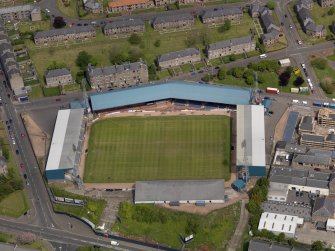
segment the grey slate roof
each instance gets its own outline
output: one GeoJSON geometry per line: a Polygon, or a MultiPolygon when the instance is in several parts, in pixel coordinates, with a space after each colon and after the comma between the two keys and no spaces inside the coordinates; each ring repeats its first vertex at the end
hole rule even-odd
{"type": "Polygon", "coordinates": [[[34,7],[31,5],[22,5],[18,6],[15,6],[3,8],[0,8],[0,15],[3,14],[11,13],[15,12],[26,11],[31,11],[34,7]]]}
{"type": "Polygon", "coordinates": [[[258,4],[253,4],[251,5],[250,6],[250,12],[252,13],[259,12],[262,7],[258,4]]]}
{"type": "Polygon", "coordinates": [[[114,65],[101,68],[98,68],[88,67],[88,72],[90,76],[91,77],[95,77],[99,76],[108,75],[116,73],[119,73],[128,70],[137,70],[144,66],[145,64],[141,62],[135,62],[133,63],[125,63],[121,65],[114,65]]]}
{"type": "Polygon", "coordinates": [[[212,18],[226,16],[230,15],[243,14],[243,12],[240,8],[234,7],[230,8],[222,8],[214,10],[208,10],[204,11],[204,12],[201,17],[203,20],[208,18],[212,18]]]}
{"type": "Polygon", "coordinates": [[[313,117],[309,116],[304,116],[302,119],[300,126],[300,129],[305,130],[312,131],[313,129],[313,117]]]}
{"type": "Polygon", "coordinates": [[[252,239],[249,243],[248,251],[307,251],[307,250],[295,248],[290,247],[290,246],[272,242],[254,239],[252,239]]]}
{"type": "Polygon", "coordinates": [[[161,15],[157,16],[153,21],[153,25],[161,24],[166,23],[182,21],[192,20],[193,22],[194,18],[191,14],[187,13],[181,13],[183,14],[161,15]]]}
{"type": "Polygon", "coordinates": [[[322,216],[332,218],[334,217],[335,209],[335,198],[329,197],[317,197],[315,201],[312,213],[313,216],[322,216]]]}
{"type": "Polygon", "coordinates": [[[307,149],[307,147],[302,145],[292,144],[286,144],[285,149],[288,153],[306,153],[307,149]]]}
{"type": "Polygon", "coordinates": [[[253,40],[252,36],[244,36],[246,37],[242,37],[229,40],[226,40],[219,42],[211,44],[210,43],[207,47],[207,51],[220,49],[232,46],[244,44],[249,43],[251,43],[253,40]]]}
{"type": "Polygon", "coordinates": [[[262,41],[271,40],[276,39],[280,33],[279,31],[275,29],[271,29],[271,31],[267,33],[262,34],[261,37],[262,41]]]}
{"type": "Polygon", "coordinates": [[[324,140],[324,136],[319,135],[307,134],[302,134],[301,136],[302,140],[308,141],[312,141],[322,143],[324,140]]]}
{"type": "Polygon", "coordinates": [[[59,69],[49,70],[46,74],[46,78],[49,78],[62,76],[71,74],[70,70],[66,68],[63,68],[59,69]]]}
{"type": "Polygon", "coordinates": [[[324,165],[326,166],[330,164],[331,160],[331,158],[330,157],[320,156],[307,155],[301,154],[297,154],[293,159],[292,161],[298,163],[313,164],[324,165]]]}
{"type": "Polygon", "coordinates": [[[314,32],[320,32],[324,30],[325,29],[324,25],[316,25],[314,21],[311,16],[310,11],[302,5],[297,5],[296,7],[298,18],[302,24],[304,29],[307,31],[308,30],[314,32]]]}
{"type": "Polygon", "coordinates": [[[144,26],[144,23],[142,19],[136,18],[135,19],[131,19],[119,20],[114,21],[110,23],[108,23],[104,26],[104,30],[106,30],[116,28],[120,28],[136,26],[144,26]]]}
{"type": "Polygon", "coordinates": [[[264,212],[276,213],[281,214],[296,216],[303,218],[308,221],[310,221],[311,217],[312,207],[308,205],[303,205],[291,204],[283,202],[273,201],[266,201],[261,204],[261,207],[264,212]]]}
{"type": "Polygon", "coordinates": [[[35,39],[40,38],[50,37],[62,35],[72,34],[76,34],[86,32],[94,32],[96,31],[94,26],[74,26],[70,28],[57,29],[53,29],[48,31],[35,32],[34,37],[35,39]]]}
{"type": "Polygon", "coordinates": [[[309,149],[306,154],[309,155],[324,157],[329,157],[333,158],[335,157],[334,152],[335,151],[321,149],[317,149],[311,148],[313,149],[309,149]]]}
{"type": "Polygon", "coordinates": [[[306,26],[306,30],[308,30],[314,32],[320,32],[324,30],[325,29],[324,25],[317,25],[313,22],[309,22],[306,26]]]}
{"type": "Polygon", "coordinates": [[[263,10],[261,10],[261,13],[260,18],[262,22],[263,27],[266,33],[268,33],[272,30],[274,29],[278,31],[280,31],[280,29],[275,23],[272,16],[272,12],[267,8],[263,8],[263,10]]]}
{"type": "Polygon", "coordinates": [[[179,51],[172,52],[160,55],[158,58],[158,62],[162,62],[171,60],[179,58],[182,58],[187,56],[198,55],[200,54],[199,50],[195,48],[187,48],[187,49],[179,51]]]}
{"type": "Polygon", "coordinates": [[[292,141],[292,138],[295,131],[296,126],[298,121],[299,113],[295,111],[290,111],[287,121],[287,123],[284,132],[282,140],[283,140],[289,143],[292,141]]]}
{"type": "Polygon", "coordinates": [[[214,179],[212,180],[172,180],[150,181],[137,181],[135,184],[135,203],[145,202],[162,201],[181,201],[194,200],[198,201],[209,200],[224,200],[224,179],[214,179]]]}

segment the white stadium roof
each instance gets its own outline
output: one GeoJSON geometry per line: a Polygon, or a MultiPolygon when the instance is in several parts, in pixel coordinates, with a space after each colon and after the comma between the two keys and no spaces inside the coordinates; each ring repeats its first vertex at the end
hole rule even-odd
{"type": "Polygon", "coordinates": [[[64,169],[70,169],[74,167],[76,154],[76,150],[78,146],[81,130],[82,130],[83,122],[84,109],[69,109],[58,111],[57,117],[54,130],[45,171],[64,169]]]}
{"type": "Polygon", "coordinates": [[[266,166],[265,151],[265,136],[264,113],[264,106],[260,105],[237,105],[237,122],[236,131],[237,135],[236,140],[236,166],[266,166]]]}

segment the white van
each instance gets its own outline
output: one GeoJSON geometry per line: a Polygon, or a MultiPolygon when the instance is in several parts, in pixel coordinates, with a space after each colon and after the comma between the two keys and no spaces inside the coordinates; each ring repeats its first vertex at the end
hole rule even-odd
{"type": "Polygon", "coordinates": [[[292,103],[296,103],[295,104],[299,103],[299,100],[292,100],[292,103]]]}
{"type": "Polygon", "coordinates": [[[119,246],[119,243],[117,241],[113,241],[112,239],[111,244],[113,246],[119,246]]]}
{"type": "Polygon", "coordinates": [[[267,55],[265,54],[261,54],[259,57],[262,59],[267,58],[267,55]]]}

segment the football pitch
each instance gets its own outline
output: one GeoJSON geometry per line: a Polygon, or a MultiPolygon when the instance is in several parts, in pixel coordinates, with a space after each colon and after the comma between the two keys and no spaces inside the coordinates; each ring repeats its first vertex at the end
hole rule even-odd
{"type": "Polygon", "coordinates": [[[93,183],[112,183],[133,182],[141,180],[206,179],[223,178],[230,179],[230,153],[231,121],[229,117],[221,116],[166,116],[164,117],[133,117],[113,118],[99,121],[93,124],[89,140],[89,144],[85,167],[84,182],[93,183]]]}

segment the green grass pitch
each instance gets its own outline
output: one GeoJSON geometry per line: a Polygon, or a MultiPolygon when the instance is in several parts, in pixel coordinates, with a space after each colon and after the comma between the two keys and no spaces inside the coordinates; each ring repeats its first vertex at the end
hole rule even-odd
{"type": "Polygon", "coordinates": [[[230,178],[230,135],[231,121],[229,117],[221,116],[167,116],[165,117],[133,117],[113,118],[99,121],[93,124],[89,141],[89,147],[85,165],[84,182],[110,183],[132,182],[144,180],[197,179],[230,178]]]}

